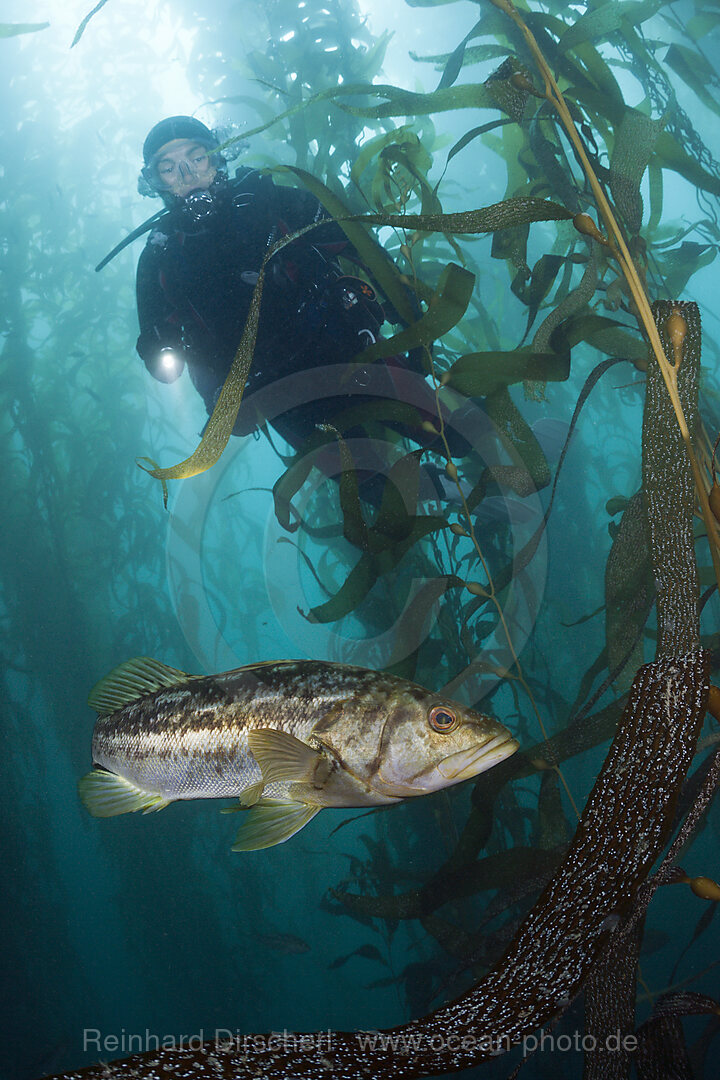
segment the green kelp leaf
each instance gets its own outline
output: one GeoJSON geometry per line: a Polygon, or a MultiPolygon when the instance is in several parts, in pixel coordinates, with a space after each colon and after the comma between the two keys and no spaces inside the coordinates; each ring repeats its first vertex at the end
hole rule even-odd
{"type": "Polygon", "coordinates": [[[530,148],[540,169],[532,170],[543,178],[544,184],[563,204],[571,209],[574,214],[580,212],[583,207],[564,148],[556,139],[556,134],[551,128],[545,133],[545,126],[534,120],[529,127],[528,139],[530,148]]]}
{"type": "Polygon", "coordinates": [[[363,215],[352,219],[379,226],[389,226],[415,231],[441,232],[459,235],[491,232],[541,221],[571,220],[575,215],[559,203],[531,196],[513,196],[490,206],[474,210],[434,215],[363,215]]]}
{"type": "Polygon", "coordinates": [[[568,843],[571,833],[563,806],[559,774],[556,769],[548,769],[542,772],[538,801],[537,848],[548,851],[557,851],[568,843]]]}
{"type": "MultiPolygon", "coordinates": [[[[564,321],[586,309],[594,295],[598,279],[599,244],[586,237],[589,248],[589,257],[580,281],[575,288],[567,291],[568,277],[561,285],[557,294],[563,297],[549,313],[538,328],[531,342],[531,349],[540,352],[550,350],[553,339],[558,348],[559,329],[564,321]]],[[[545,383],[533,381],[524,383],[525,399],[543,400],[545,392],[545,383]]],[[[572,263],[569,257],[566,266],[567,270],[572,270],[572,263]]]]}
{"type": "Polygon", "coordinates": [[[638,25],[650,18],[669,0],[630,0],[624,3],[619,3],[615,0],[586,11],[560,38],[557,47],[559,53],[565,53],[571,50],[575,50],[581,45],[597,41],[604,41],[615,31],[622,28],[624,19],[634,25],[638,25]]]}
{"type": "Polygon", "coordinates": [[[453,85],[457,79],[463,66],[464,62],[465,49],[470,40],[477,36],[481,33],[482,22],[478,21],[456,48],[449,56],[446,63],[440,80],[436,89],[440,90],[453,85]]]}
{"type": "Polygon", "coordinates": [[[553,352],[539,353],[528,347],[511,352],[495,351],[469,353],[460,357],[443,377],[443,383],[467,397],[486,397],[505,387],[529,380],[543,381],[564,381],[570,376],[570,351],[563,354],[553,352]]]}
{"type": "Polygon", "coordinates": [[[351,180],[358,186],[360,177],[375,157],[387,146],[394,143],[402,144],[407,135],[414,134],[410,125],[402,125],[367,141],[360,148],[350,173],[351,180]]]}
{"type": "Polygon", "coordinates": [[[425,450],[421,449],[410,452],[392,465],[388,472],[379,510],[372,529],[395,542],[406,539],[412,531],[419,487],[419,478],[420,460],[425,450]]]}
{"type": "Polygon", "coordinates": [[[40,31],[50,26],[49,22],[33,24],[0,24],[0,38],[7,38],[18,35],[36,32],[40,31]]]}
{"type": "Polygon", "coordinates": [[[647,344],[641,336],[626,325],[609,318],[592,314],[583,314],[569,318],[553,334],[553,344],[559,348],[561,343],[569,349],[583,341],[607,355],[621,357],[632,362],[638,361],[644,364],[647,357],[647,344]]]}
{"type": "Polygon", "coordinates": [[[613,0],[609,2],[585,12],[562,34],[557,44],[557,51],[561,54],[574,49],[583,44],[601,39],[606,39],[610,34],[619,29],[622,23],[622,5],[613,0]]]}
{"type": "Polygon", "coordinates": [[[452,575],[447,577],[434,577],[423,582],[413,592],[393,627],[393,651],[384,666],[384,670],[411,680],[414,678],[417,661],[417,649],[407,656],[408,643],[419,640],[426,646],[428,637],[437,622],[437,613],[440,600],[449,588],[464,588],[464,583],[459,577],[452,575]],[[400,669],[410,659],[412,663],[412,669],[405,674],[400,669]]]}
{"type": "Polygon", "coordinates": [[[647,235],[654,236],[661,220],[663,209],[663,179],[662,170],[656,166],[650,165],[648,170],[649,174],[650,215],[647,227],[647,235]]]}
{"type": "Polygon", "coordinates": [[[366,224],[386,223],[383,215],[353,216],[344,201],[318,179],[306,171],[292,166],[281,168],[295,174],[338,222],[370,272],[405,323],[409,325],[415,321],[416,314],[398,269],[373,237],[368,233],[366,224]]]}
{"type": "Polygon", "coordinates": [[[714,195],[720,195],[720,179],[704,169],[696,159],[689,155],[669,132],[665,131],[660,134],[655,145],[655,153],[651,159],[653,164],[677,173],[685,178],[693,185],[714,195]]]}
{"type": "Polygon", "coordinates": [[[632,235],[636,235],[642,226],[643,204],[640,192],[640,184],[653,152],[654,147],[664,124],[663,119],[653,120],[636,109],[627,108],[615,135],[615,139],[610,159],[610,188],[614,201],[632,235]]]}
{"type": "Polygon", "coordinates": [[[383,211],[386,199],[393,209],[401,210],[407,200],[406,187],[420,195],[421,199],[421,214],[442,212],[441,205],[427,178],[427,173],[432,164],[432,158],[416,134],[412,133],[403,140],[402,144],[392,143],[383,148],[378,156],[378,171],[373,183],[373,201],[378,210],[383,211]]]}
{"type": "Polygon", "coordinates": [[[307,613],[301,612],[310,623],[324,623],[336,621],[349,615],[360,605],[377,581],[379,574],[375,555],[363,554],[338,592],[328,601],[311,609],[307,613]]]}
{"type": "Polygon", "coordinates": [[[514,279],[514,283],[527,280],[531,273],[527,263],[527,244],[529,237],[529,225],[519,225],[494,233],[492,238],[491,253],[493,259],[508,261],[517,271],[514,279]]]}
{"type": "Polygon", "coordinates": [[[679,44],[672,44],[666,53],[665,61],[697,96],[704,105],[713,112],[720,116],[720,104],[708,90],[708,86],[716,83],[717,75],[713,67],[700,52],[679,44]]]}
{"type": "Polygon", "coordinates": [[[88,24],[95,14],[96,14],[104,7],[108,0],[99,0],[99,2],[85,17],[81,22],[78,28],[71,44],[71,48],[75,46],[80,40],[88,24]]]}
{"type": "Polygon", "coordinates": [[[437,288],[430,299],[427,311],[412,325],[389,338],[382,339],[370,346],[355,358],[356,362],[363,363],[409,351],[415,348],[427,346],[457,325],[465,313],[471,298],[475,282],[474,274],[452,263],[443,268],[437,288]]]}
{"type": "MultiPolygon", "coordinates": [[[[152,458],[146,457],[140,457],[135,461],[140,467],[145,469],[145,466],[141,463],[145,462],[153,469],[158,470],[159,468],[158,464],[152,458]]],[[[167,511],[169,492],[165,479],[161,479],[162,492],[163,496],[163,506],[167,511]]]]}
{"type": "MultiPolygon", "coordinates": [[[[172,467],[150,469],[138,462],[139,466],[155,478],[164,482],[169,479],[183,479],[198,475],[212,467],[219,459],[228,443],[237,417],[253,357],[258,328],[265,269],[268,258],[288,242],[288,238],[284,238],[265,255],[253,293],[246,322],[237,351],[199,445],[190,457],[172,467]]],[[[291,239],[300,234],[292,234],[291,239]]]]}
{"type": "MultiPolygon", "coordinates": [[[[661,371],[653,352],[649,349],[642,435],[643,490],[657,597],[658,637],[657,654],[661,656],[683,656],[698,648],[699,635],[697,570],[694,552],[693,523],[696,495],[690,460],[661,371]]],[[[701,325],[698,305],[692,302],[656,301],[651,306],[665,355],[672,355],[672,344],[668,324],[671,316],[679,312],[686,325],[681,363],[677,370],[677,393],[690,432],[695,432],[698,421],[698,382],[701,360],[701,325]]]]}
{"type": "Polygon", "coordinates": [[[520,460],[514,464],[489,466],[487,471],[497,483],[509,487],[522,497],[526,497],[549,483],[550,471],[546,458],[535,436],[510,396],[509,389],[505,386],[496,390],[485,398],[485,408],[501,439],[520,460]]]}
{"type": "MultiPolygon", "coordinates": [[[[481,45],[466,47],[463,54],[463,66],[467,67],[477,63],[483,63],[489,60],[507,57],[508,47],[498,44],[487,43],[481,45]]],[[[431,63],[444,69],[448,65],[450,58],[453,54],[449,53],[429,55],[420,55],[410,50],[409,55],[413,61],[431,63]]]]}
{"type": "Polygon", "coordinates": [[[278,478],[273,487],[274,506],[276,517],[281,527],[290,532],[297,531],[300,521],[291,521],[292,500],[306,481],[313,467],[313,451],[332,441],[334,437],[331,432],[316,430],[294,456],[286,471],[278,478]]]}
{"type": "Polygon", "coordinates": [[[312,622],[332,622],[344,617],[354,611],[365,598],[379,577],[391,573],[411,547],[429,533],[447,527],[445,518],[426,515],[415,516],[411,531],[402,542],[388,545],[381,553],[366,552],[361,557],[338,592],[329,601],[310,610],[305,617],[312,622]]]}
{"type": "MultiPolygon", "coordinates": [[[[508,118],[501,118],[473,128],[468,131],[456,142],[448,153],[444,170],[440,179],[444,177],[445,172],[449,163],[455,156],[475,139],[480,136],[499,127],[504,126],[513,122],[508,118]]],[[[436,186],[436,191],[439,184],[440,180],[436,186]]]]}
{"type": "Polygon", "coordinates": [[[712,263],[717,255],[717,245],[687,241],[683,241],[678,248],[669,250],[657,255],[657,260],[661,270],[665,288],[671,296],[680,296],[684,291],[690,278],[697,270],[712,263]]]}
{"type": "Polygon", "coordinates": [[[387,85],[377,85],[364,89],[363,93],[377,97],[386,97],[386,102],[378,105],[352,106],[336,100],[335,105],[354,116],[378,119],[399,116],[418,116],[464,108],[496,108],[493,99],[484,84],[467,84],[455,87],[450,87],[425,94],[410,91],[387,85]]]}
{"type": "MultiPolygon", "coordinates": [[[[366,51],[362,56],[361,70],[357,71],[369,84],[378,75],[381,70],[389,43],[394,35],[394,31],[385,30],[366,51]]],[[[353,66],[360,63],[359,52],[355,52],[353,58],[353,66]]]]}
{"type": "Polygon", "coordinates": [[[560,269],[566,262],[566,257],[552,254],[544,254],[536,263],[532,270],[529,282],[523,274],[512,282],[512,291],[529,309],[525,336],[529,332],[542,302],[550,291],[560,269]]]}
{"type": "Polygon", "coordinates": [[[422,423],[422,417],[417,407],[406,402],[384,398],[352,405],[333,415],[333,426],[343,434],[357,427],[361,427],[369,434],[376,428],[383,427],[385,430],[382,436],[385,441],[393,441],[401,438],[396,429],[400,427],[416,428],[422,423]]]}
{"type": "Polygon", "coordinates": [[[720,13],[705,11],[697,14],[690,18],[684,26],[684,30],[691,39],[696,42],[700,40],[717,27],[720,22],[720,13]]]}
{"type": "Polygon", "coordinates": [[[370,530],[363,516],[360,498],[358,477],[352,457],[345,441],[335,427],[329,424],[324,424],[319,426],[321,431],[334,435],[338,443],[342,468],[339,484],[340,503],[343,516],[343,533],[348,542],[364,551],[374,550],[370,530]]]}

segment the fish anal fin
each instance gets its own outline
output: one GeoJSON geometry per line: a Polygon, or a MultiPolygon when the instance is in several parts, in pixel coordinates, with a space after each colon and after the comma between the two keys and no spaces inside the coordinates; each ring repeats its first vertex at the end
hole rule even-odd
{"type": "Polygon", "coordinates": [[[110,817],[132,812],[141,811],[145,813],[162,809],[171,801],[158,794],[143,790],[122,777],[104,770],[93,770],[78,781],[78,792],[85,807],[94,817],[110,817]]]}
{"type": "Polygon", "coordinates": [[[136,657],[119,665],[95,685],[89,693],[88,704],[97,711],[100,716],[108,715],[134,701],[158,690],[184,684],[197,677],[173,668],[149,657],[136,657]]]}
{"type": "Polygon", "coordinates": [[[272,729],[256,729],[248,733],[248,746],[261,770],[264,785],[287,781],[314,782],[320,787],[330,770],[330,765],[319,751],[288,733],[272,729]],[[322,772],[327,773],[323,779],[322,772]]]}
{"type": "Polygon", "coordinates": [[[262,799],[249,810],[246,819],[238,832],[232,847],[232,851],[250,851],[268,848],[284,842],[300,830],[320,811],[320,807],[291,801],[262,799]]]}

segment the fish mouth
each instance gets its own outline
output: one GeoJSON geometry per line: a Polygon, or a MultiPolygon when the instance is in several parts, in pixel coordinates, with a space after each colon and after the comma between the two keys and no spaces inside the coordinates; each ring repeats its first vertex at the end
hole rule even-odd
{"type": "Polygon", "coordinates": [[[435,767],[435,771],[447,782],[456,783],[477,775],[508,757],[519,748],[519,742],[510,736],[504,734],[496,737],[481,746],[459,751],[448,756],[440,761],[435,767]]]}

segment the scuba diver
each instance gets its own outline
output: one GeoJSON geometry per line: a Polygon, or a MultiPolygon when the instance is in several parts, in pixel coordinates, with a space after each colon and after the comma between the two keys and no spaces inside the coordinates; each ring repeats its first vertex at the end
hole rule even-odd
{"type": "MultiPolygon", "coordinates": [[[[240,168],[231,180],[218,136],[195,118],[175,115],[158,122],[145,139],[139,191],[162,198],[166,208],[154,221],[137,269],[137,303],[140,331],[136,347],[149,372],[159,381],[174,382],[186,368],[210,415],[237,351],[264,256],[276,240],[308,225],[326,221],[281,249],[267,264],[257,339],[242,408],[233,433],[245,434],[264,419],[245,405],[255,392],[283,376],[333,364],[347,363],[378,338],[385,314],[370,283],[342,271],[337,255],[360,262],[344,233],[309,191],[274,184],[272,178],[251,168],[240,168]]],[[[368,374],[362,370],[344,394],[289,405],[278,416],[276,404],[270,423],[297,450],[322,423],[328,423],[341,408],[376,399],[362,394],[362,381],[368,374]]],[[[380,364],[389,399],[402,399],[403,374],[426,388],[426,405],[412,430],[402,432],[417,441],[428,441],[421,420],[435,418],[434,393],[423,381],[421,357],[396,356],[380,364]]]]}

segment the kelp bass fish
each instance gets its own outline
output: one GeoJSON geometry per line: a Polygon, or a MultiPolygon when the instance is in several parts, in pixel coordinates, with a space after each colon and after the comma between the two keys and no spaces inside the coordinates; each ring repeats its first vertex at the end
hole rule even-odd
{"type": "Polygon", "coordinates": [[[209,677],[189,675],[143,656],[120,665],[93,688],[88,703],[98,711],[92,746],[94,770],[79,781],[80,797],[92,815],[104,817],[140,810],[156,811],[177,800],[235,797],[248,812],[232,850],[255,850],[283,842],[305,826],[323,807],[358,807],[388,804],[448,787],[476,775],[512,754],[519,746],[504,726],[492,719],[405,680],[359,667],[307,660],[260,663],[209,677]]]}

